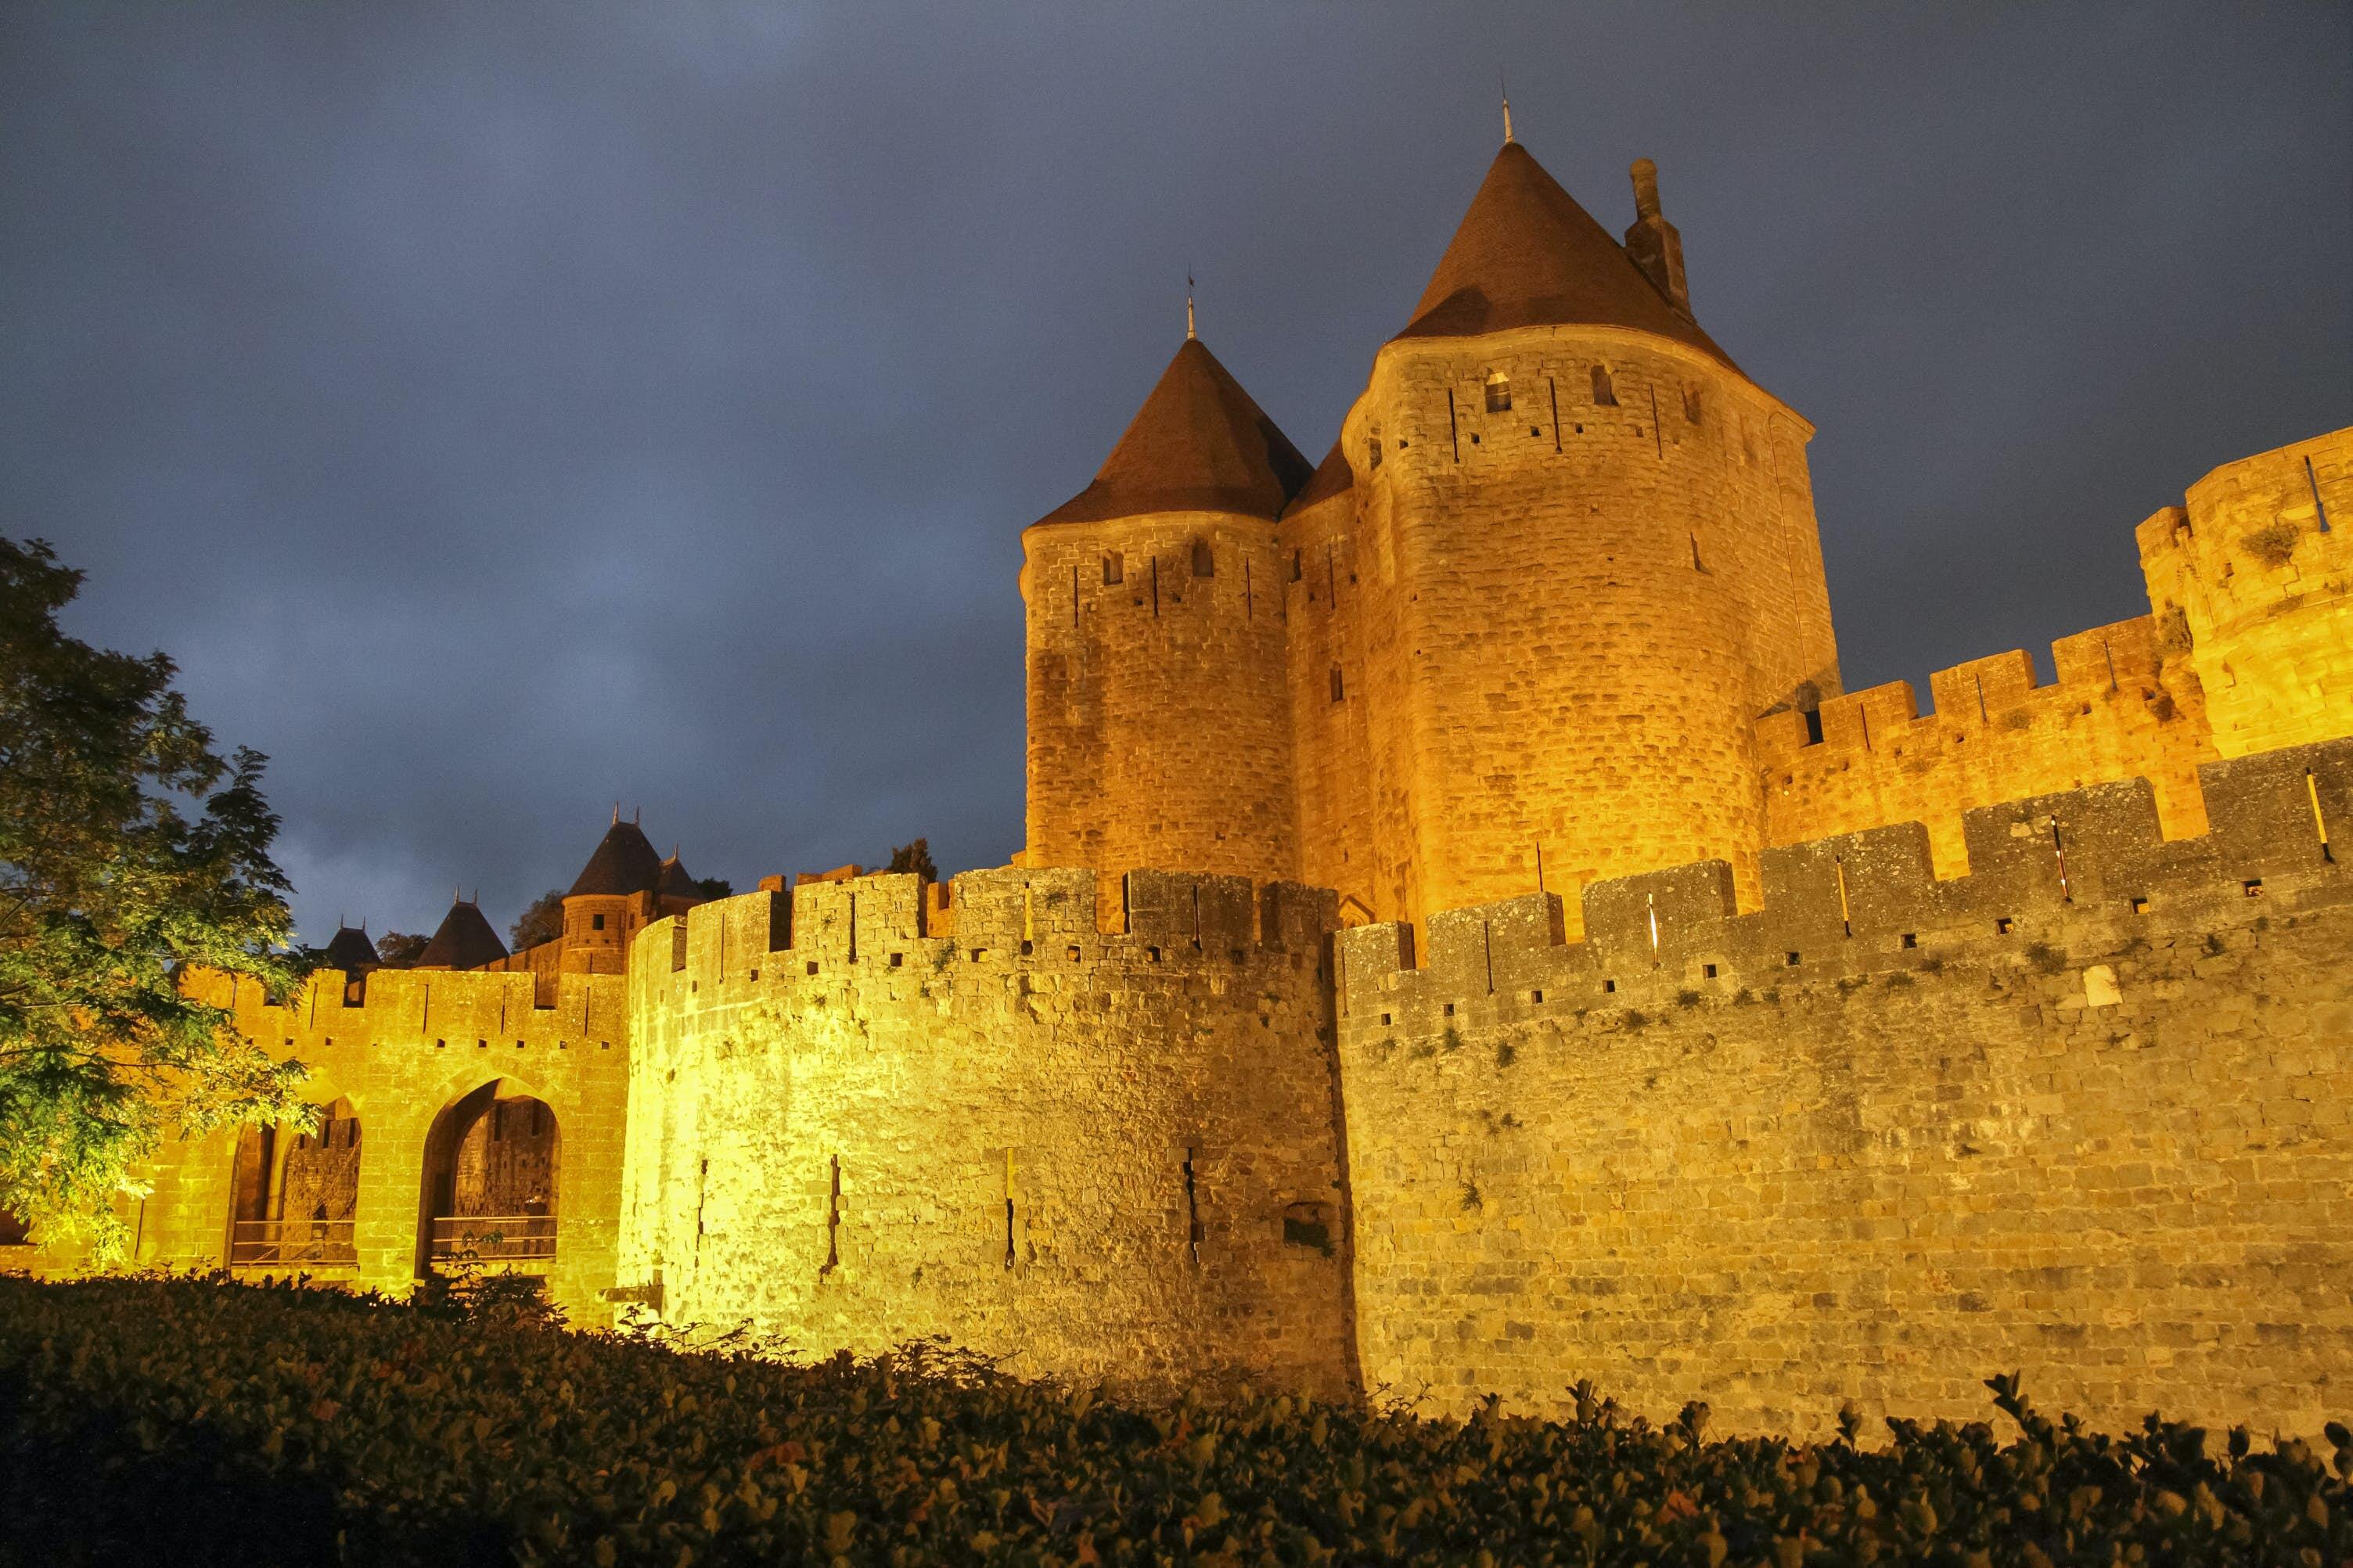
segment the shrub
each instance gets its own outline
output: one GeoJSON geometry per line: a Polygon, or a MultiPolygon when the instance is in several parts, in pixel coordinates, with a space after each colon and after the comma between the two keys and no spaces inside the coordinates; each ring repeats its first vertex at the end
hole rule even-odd
{"type": "Polygon", "coordinates": [[[1274,1396],[1145,1406],[999,1374],[985,1363],[921,1344],[887,1358],[788,1366],[298,1289],[146,1279],[47,1286],[0,1279],[0,1472],[10,1477],[0,1562],[708,1564],[765,1562],[871,1564],[1366,1563],[2330,1563],[2353,1553],[2353,1436],[2331,1425],[2334,1469],[2297,1440],[2257,1451],[2242,1430],[2220,1442],[2151,1415],[2139,1432],[2109,1437],[2042,1418],[2007,1377],[1989,1384],[2018,1434],[2003,1443],[1989,1426],[1891,1422],[1886,1447],[1858,1447],[1859,1419],[1830,1443],[1709,1436],[1704,1405],[1657,1428],[1577,1385],[1575,1419],[1541,1423],[1490,1405],[1466,1423],[1274,1396]]]}
{"type": "Polygon", "coordinates": [[[2301,531],[2293,525],[2281,521],[2250,532],[2242,538],[2241,544],[2245,552],[2266,567],[2274,568],[2286,565],[2292,559],[2301,531]]]}

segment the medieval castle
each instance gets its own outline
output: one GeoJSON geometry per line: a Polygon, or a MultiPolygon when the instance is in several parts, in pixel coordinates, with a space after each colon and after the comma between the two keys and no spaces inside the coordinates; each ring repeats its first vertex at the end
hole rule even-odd
{"type": "Polygon", "coordinates": [[[807,1354],[943,1335],[1028,1372],[1145,1385],[1224,1381],[1555,1413],[1581,1376],[1656,1415],[1704,1397],[1725,1424],[1818,1432],[1839,1410],[1978,1417],[1989,1373],[2021,1368],[2038,1401],[2124,1422],[2156,1405],[2186,1418],[2314,1427],[2353,1370],[2353,429],[2218,468],[2137,530],[2152,613],[2060,641],[2050,685],[2014,650],[1934,675],[1926,714],[1909,685],[1843,689],[1806,464],[1810,428],[1701,329],[1648,161],[1621,242],[1507,138],[1406,324],[1313,467],[1190,332],[1092,484],[1026,531],[1028,846],[1015,865],[938,882],[848,870],[714,901],[617,817],[566,898],[560,938],[511,955],[473,905],[458,903],[417,966],[387,969],[358,931],[290,1005],[219,988],[245,1032],[311,1065],[322,1131],[254,1131],[174,1145],[132,1217],[141,1263],[309,1275],[394,1290],[460,1261],[540,1271],[575,1321],[751,1329],[807,1354]]]}

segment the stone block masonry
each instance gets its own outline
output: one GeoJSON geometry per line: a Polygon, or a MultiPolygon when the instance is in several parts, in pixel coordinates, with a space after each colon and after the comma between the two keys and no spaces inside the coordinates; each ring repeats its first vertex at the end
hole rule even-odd
{"type": "MultiPolygon", "coordinates": [[[[553,1256],[528,1264],[547,1279],[551,1298],[585,1326],[610,1321],[628,1075],[629,1022],[619,976],[565,975],[548,1006],[536,1005],[533,974],[379,970],[360,983],[331,970],[319,972],[286,1006],[268,1005],[256,986],[206,975],[195,984],[207,999],[230,1007],[237,1029],[275,1055],[300,1058],[310,1069],[304,1095],[322,1107],[345,1101],[357,1122],[355,1201],[349,1221],[350,1262],[311,1257],[310,1209],[270,1190],[238,1193],[237,1136],[230,1131],[166,1144],[152,1173],[152,1194],[131,1206],[137,1263],[176,1269],[234,1267],[254,1278],[306,1273],[320,1280],[406,1295],[426,1265],[432,1222],[449,1211],[435,1190],[436,1174],[450,1175],[466,1121],[498,1100],[538,1100],[554,1118],[554,1186],[543,1196],[554,1235],[553,1256]],[[235,1228],[243,1213],[282,1221],[290,1229],[261,1241],[235,1228]],[[232,1244],[248,1237],[244,1257],[232,1244]]],[[[70,1257],[42,1261],[69,1271],[70,1257]]]]}
{"type": "Polygon", "coordinates": [[[1011,870],[957,878],[952,932],[927,931],[914,877],[881,876],[723,900],[639,936],[628,981],[638,1047],[632,1060],[621,1291],[672,1324],[751,1331],[764,1342],[801,1352],[874,1352],[939,1335],[1019,1371],[1159,1390],[1241,1379],[1337,1395],[1355,1386],[1325,935],[1335,921],[1332,894],[1232,878],[1131,872],[1119,886],[1120,909],[1099,912],[1092,872],[1011,870]]]}
{"type": "Polygon", "coordinates": [[[2166,842],[2147,783],[2106,785],[1968,812],[1968,876],[1938,882],[1917,824],[1766,852],[1764,908],[1736,914],[1727,867],[1704,863],[1588,889],[1582,943],[1563,944],[1557,900],[1535,896],[1433,918],[1419,968],[1404,927],[1367,926],[1340,939],[1340,1037],[1357,1244],[1356,1291],[1365,1378],[1457,1414],[1491,1391],[1527,1413],[1560,1414],[1580,1375],[1657,1417],[1699,1398],[1734,1427],[1820,1435],[1850,1399],[1868,1416],[1982,1418],[1984,1376],[2019,1369],[2037,1402],[2121,1426],[2153,1407],[2189,1420],[2308,1431],[2343,1409],[2353,1363],[2353,742],[2336,742],[2205,766],[2206,836],[2166,842]]]}

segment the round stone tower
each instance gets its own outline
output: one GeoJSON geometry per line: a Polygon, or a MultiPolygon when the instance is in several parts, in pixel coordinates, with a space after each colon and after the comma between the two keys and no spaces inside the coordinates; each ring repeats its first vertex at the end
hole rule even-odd
{"type": "MultiPolygon", "coordinates": [[[[1745,897],[1754,899],[1764,816],[1751,729],[1758,714],[1836,693],[1840,682],[1804,452],[1812,426],[1742,373],[1690,315],[1679,237],[1660,213],[1652,166],[1635,164],[1637,221],[1621,246],[1515,142],[1505,142],[1405,329],[1378,352],[1368,386],[1345,418],[1339,446],[1350,479],[1318,485],[1332,497],[1295,514],[1294,652],[1312,635],[1328,671],[1330,704],[1363,703],[1361,722],[1321,721],[1322,731],[1367,754],[1347,775],[1305,796],[1301,876],[1338,889],[1384,918],[1403,918],[1545,889],[1565,896],[1573,923],[1583,883],[1709,858],[1729,858],[1745,897]]],[[[1317,725],[1302,713],[1300,773],[1319,777],[1317,725]]]]}
{"type": "Polygon", "coordinates": [[[1025,531],[1021,584],[1027,616],[1028,865],[1088,867],[1112,877],[1144,868],[1246,875],[1261,880],[1296,875],[1297,858],[1282,587],[1273,542],[1275,518],[1309,476],[1308,464],[1212,353],[1190,333],[1090,486],[1025,531]]]}

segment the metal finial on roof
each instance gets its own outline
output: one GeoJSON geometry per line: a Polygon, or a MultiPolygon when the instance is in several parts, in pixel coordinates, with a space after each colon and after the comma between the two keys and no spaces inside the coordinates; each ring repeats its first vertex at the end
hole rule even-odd
{"type": "Polygon", "coordinates": [[[613,826],[618,826],[618,805],[617,800],[613,804],[611,822],[613,826]]]}
{"type": "Polygon", "coordinates": [[[1499,72],[1499,87],[1501,90],[1504,125],[1504,141],[1506,145],[1514,143],[1514,138],[1513,131],[1508,89],[1503,73],[1499,72]]]}
{"type": "Polygon", "coordinates": [[[1187,277],[1187,340],[1197,341],[1195,309],[1193,291],[1195,285],[1194,279],[1188,269],[1187,277]]]}

